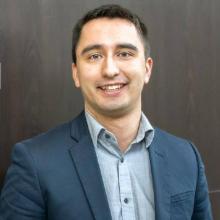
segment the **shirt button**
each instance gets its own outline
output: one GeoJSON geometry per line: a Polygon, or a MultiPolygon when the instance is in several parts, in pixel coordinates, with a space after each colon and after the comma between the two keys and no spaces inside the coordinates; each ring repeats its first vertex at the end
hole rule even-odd
{"type": "Polygon", "coordinates": [[[125,198],[124,201],[124,203],[128,204],[129,201],[128,198],[125,198]]]}
{"type": "Polygon", "coordinates": [[[122,158],[120,160],[122,164],[124,162],[124,158],[122,158]]]}

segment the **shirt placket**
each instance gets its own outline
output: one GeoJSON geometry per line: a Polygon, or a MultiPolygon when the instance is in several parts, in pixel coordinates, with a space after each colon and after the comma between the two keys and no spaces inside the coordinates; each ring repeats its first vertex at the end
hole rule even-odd
{"type": "Polygon", "coordinates": [[[118,165],[119,182],[120,192],[120,197],[122,212],[122,220],[135,220],[135,212],[133,195],[132,190],[131,180],[130,176],[127,162],[126,162],[123,157],[119,162],[118,165]]]}

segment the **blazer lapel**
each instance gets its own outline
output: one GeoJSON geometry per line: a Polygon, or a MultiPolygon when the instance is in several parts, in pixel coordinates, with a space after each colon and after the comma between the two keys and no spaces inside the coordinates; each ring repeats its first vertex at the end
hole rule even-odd
{"type": "Polygon", "coordinates": [[[70,153],[73,159],[74,165],[78,173],[79,177],[81,181],[87,197],[95,219],[98,220],[111,220],[111,216],[104,187],[98,162],[94,148],[87,126],[86,120],[83,112],[73,123],[72,126],[71,136],[75,139],[76,143],[74,145],[70,150],[70,153]]]}
{"type": "Polygon", "coordinates": [[[155,136],[153,141],[149,149],[149,153],[151,165],[152,174],[153,180],[155,207],[155,212],[156,220],[166,220],[170,219],[170,187],[168,183],[169,183],[169,172],[167,162],[168,164],[168,160],[166,152],[166,144],[167,143],[162,140],[161,135],[157,129],[155,129],[155,136]]]}

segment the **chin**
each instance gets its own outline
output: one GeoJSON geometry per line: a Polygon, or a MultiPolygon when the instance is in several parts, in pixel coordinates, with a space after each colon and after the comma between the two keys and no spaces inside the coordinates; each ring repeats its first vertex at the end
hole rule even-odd
{"type": "Polygon", "coordinates": [[[115,106],[111,108],[110,107],[106,108],[102,108],[101,112],[103,116],[104,115],[111,117],[120,117],[126,114],[127,112],[128,114],[128,109],[130,108],[123,106],[123,107],[121,106],[116,108],[115,106]]]}

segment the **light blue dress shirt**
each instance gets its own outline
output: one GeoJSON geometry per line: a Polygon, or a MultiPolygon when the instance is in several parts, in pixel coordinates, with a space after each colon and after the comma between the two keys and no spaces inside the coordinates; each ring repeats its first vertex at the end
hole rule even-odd
{"type": "Polygon", "coordinates": [[[110,209],[112,217],[112,220],[155,220],[155,216],[154,197],[152,179],[148,148],[153,140],[154,134],[154,130],[145,115],[142,113],[137,136],[124,153],[120,151],[116,138],[112,133],[107,130],[86,111],[86,119],[97,156],[101,172],[110,209]]]}

